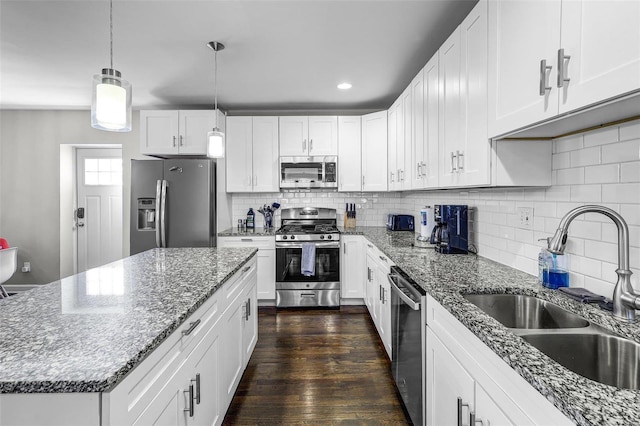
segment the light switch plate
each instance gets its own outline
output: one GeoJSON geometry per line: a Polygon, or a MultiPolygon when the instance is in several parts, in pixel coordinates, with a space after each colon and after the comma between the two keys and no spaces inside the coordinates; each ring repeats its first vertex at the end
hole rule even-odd
{"type": "Polygon", "coordinates": [[[533,227],[534,209],[531,207],[517,207],[517,213],[519,217],[519,228],[526,229],[532,229],[533,227]]]}

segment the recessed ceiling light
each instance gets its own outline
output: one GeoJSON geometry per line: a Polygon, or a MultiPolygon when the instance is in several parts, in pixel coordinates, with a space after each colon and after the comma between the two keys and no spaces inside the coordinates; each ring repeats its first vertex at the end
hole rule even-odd
{"type": "Polygon", "coordinates": [[[337,87],[338,89],[345,90],[350,89],[352,86],[352,84],[348,83],[344,82],[346,83],[340,83],[337,87]]]}

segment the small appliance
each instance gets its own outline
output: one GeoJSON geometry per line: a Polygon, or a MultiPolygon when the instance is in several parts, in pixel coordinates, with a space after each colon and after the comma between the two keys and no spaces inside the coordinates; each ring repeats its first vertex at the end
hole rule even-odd
{"type": "Polygon", "coordinates": [[[431,241],[435,246],[435,250],[441,253],[448,254],[468,254],[468,205],[434,205],[434,218],[435,226],[432,232],[431,241]]]}
{"type": "Polygon", "coordinates": [[[389,214],[387,218],[387,230],[394,231],[414,231],[415,227],[414,222],[414,216],[410,215],[400,214],[389,214]]]}
{"type": "Polygon", "coordinates": [[[337,188],[337,156],[313,156],[311,157],[280,157],[280,188],[337,188]]]}

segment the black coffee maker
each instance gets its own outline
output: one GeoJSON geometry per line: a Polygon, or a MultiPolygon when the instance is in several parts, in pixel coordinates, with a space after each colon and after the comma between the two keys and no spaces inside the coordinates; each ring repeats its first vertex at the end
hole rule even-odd
{"type": "Polygon", "coordinates": [[[468,205],[434,205],[434,218],[435,226],[432,232],[430,243],[435,244],[435,250],[441,253],[448,254],[468,254],[468,205]]]}

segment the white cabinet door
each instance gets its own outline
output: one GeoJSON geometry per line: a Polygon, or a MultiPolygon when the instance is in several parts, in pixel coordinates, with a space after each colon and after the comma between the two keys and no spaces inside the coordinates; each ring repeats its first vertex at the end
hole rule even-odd
{"type": "Polygon", "coordinates": [[[363,180],[362,191],[382,192],[387,190],[387,111],[382,111],[362,116],[362,174],[363,180]]]}
{"type": "Polygon", "coordinates": [[[482,421],[482,424],[487,424],[493,426],[515,426],[518,422],[513,422],[499,406],[489,395],[480,384],[476,382],[475,387],[475,416],[476,422],[482,421]]]}
{"type": "Polygon", "coordinates": [[[276,273],[275,262],[275,249],[264,249],[260,248],[257,255],[258,271],[258,279],[257,298],[263,300],[273,300],[276,298],[275,289],[275,277],[276,273]]]}
{"type": "Polygon", "coordinates": [[[401,104],[399,98],[388,110],[388,139],[387,160],[388,168],[387,184],[389,192],[397,189],[396,177],[397,171],[396,165],[397,161],[396,159],[397,155],[396,151],[397,137],[398,108],[401,104]]]}
{"type": "Polygon", "coordinates": [[[459,149],[459,142],[463,136],[462,128],[463,124],[461,96],[461,66],[460,27],[458,27],[439,49],[439,75],[441,87],[439,105],[439,156],[440,160],[439,169],[439,183],[441,187],[454,186],[458,183],[458,175],[455,171],[454,157],[459,149]]]}
{"type": "Polygon", "coordinates": [[[414,78],[411,83],[412,116],[411,120],[412,126],[412,161],[410,165],[411,174],[410,189],[423,189],[425,186],[425,172],[424,168],[426,164],[425,146],[424,99],[425,93],[423,68],[414,78]]]}
{"type": "MultiPolygon", "coordinates": [[[[559,112],[564,113],[594,103],[640,89],[640,2],[614,0],[604,1],[573,0],[562,2],[561,47],[570,58],[563,61],[564,75],[571,80],[564,82],[559,94],[560,100],[559,112]]],[[[556,85],[555,77],[551,82],[556,85]]]]}
{"type": "Polygon", "coordinates": [[[397,161],[401,167],[400,172],[401,181],[400,182],[400,190],[406,190],[411,189],[413,164],[412,154],[413,146],[413,128],[412,124],[413,114],[412,88],[410,84],[405,90],[402,95],[403,111],[403,144],[398,143],[398,156],[397,161]]]}
{"type": "Polygon", "coordinates": [[[389,359],[392,359],[392,347],[391,324],[391,312],[390,289],[390,285],[388,279],[389,270],[386,264],[378,268],[378,281],[381,287],[380,316],[379,315],[380,327],[380,335],[386,350],[389,359]]]}
{"type": "Polygon", "coordinates": [[[247,283],[247,288],[243,296],[244,312],[244,318],[242,331],[243,347],[243,372],[249,362],[250,358],[257,343],[258,335],[258,314],[257,291],[257,284],[255,274],[251,282],[247,283]]]}
{"type": "Polygon", "coordinates": [[[362,163],[364,163],[364,157],[361,150],[362,143],[361,132],[361,122],[362,120],[360,116],[342,116],[338,118],[338,177],[339,183],[338,190],[341,192],[357,192],[362,190],[362,163]]]}
{"type": "Polygon", "coordinates": [[[226,152],[226,180],[227,192],[252,192],[252,173],[253,153],[252,146],[253,130],[252,117],[227,117],[226,152]]]}
{"type": "MultiPolygon", "coordinates": [[[[561,6],[560,0],[525,0],[521,1],[489,1],[489,18],[488,22],[489,34],[489,85],[488,89],[489,103],[489,114],[488,118],[489,136],[494,137],[545,119],[552,117],[558,113],[558,91],[553,77],[557,71],[557,50],[560,44],[560,28],[561,6]],[[541,60],[546,60],[546,66],[552,67],[547,72],[541,71],[541,60]],[[543,88],[550,87],[549,91],[543,88]]],[[[601,59],[606,63],[608,54],[601,59]]]]}
{"type": "Polygon", "coordinates": [[[244,367],[244,356],[243,335],[242,333],[244,321],[244,299],[233,303],[222,318],[221,341],[223,349],[220,354],[220,374],[219,389],[222,405],[226,407],[230,404],[236,389],[241,379],[244,367]]]}
{"type": "Polygon", "coordinates": [[[140,111],[140,152],[143,154],[165,154],[169,155],[178,153],[178,137],[179,135],[178,122],[179,111],[171,111],[162,110],[158,111],[140,111]]]}
{"type": "Polygon", "coordinates": [[[437,53],[428,61],[423,70],[424,86],[423,105],[423,162],[421,165],[422,178],[421,187],[426,188],[436,188],[439,184],[439,152],[438,148],[439,140],[439,107],[440,91],[439,68],[438,55],[437,53]]]}
{"type": "Polygon", "coordinates": [[[253,192],[279,192],[279,168],[278,145],[278,117],[264,117],[253,117],[253,122],[252,145],[253,149],[252,162],[253,177],[252,178],[253,192]]]}
{"type": "Polygon", "coordinates": [[[427,426],[456,425],[463,424],[468,425],[469,413],[474,410],[474,380],[464,368],[448,350],[431,329],[427,326],[427,337],[426,372],[427,380],[426,399],[427,403],[426,410],[427,415],[426,422],[427,426]],[[461,417],[458,408],[458,397],[463,405],[461,417]]]}
{"type": "Polygon", "coordinates": [[[156,395],[151,403],[145,409],[141,415],[131,424],[134,426],[179,426],[186,425],[186,419],[187,415],[184,411],[185,398],[182,389],[170,382],[161,392],[156,395]]]}
{"type": "Polygon", "coordinates": [[[460,176],[458,186],[478,186],[490,184],[490,158],[491,148],[487,130],[487,53],[488,49],[487,42],[488,33],[487,24],[487,1],[480,1],[467,16],[460,26],[461,75],[460,96],[463,117],[462,126],[463,136],[459,143],[459,152],[457,159],[457,172],[460,176]]]}
{"type": "Polygon", "coordinates": [[[337,116],[310,116],[308,119],[308,136],[309,140],[308,151],[308,156],[319,156],[338,155],[338,123],[337,116]]]}
{"type": "Polygon", "coordinates": [[[307,156],[309,143],[308,139],[309,129],[309,122],[307,116],[284,116],[279,118],[279,148],[280,156],[307,156]]]}
{"type": "Polygon", "coordinates": [[[206,155],[207,151],[207,133],[212,130],[215,125],[215,111],[211,110],[187,110],[185,111],[179,111],[179,126],[178,146],[180,154],[189,155],[206,155]]]}
{"type": "Polygon", "coordinates": [[[220,363],[221,341],[220,334],[221,328],[219,325],[210,331],[201,344],[196,348],[191,356],[193,362],[192,373],[190,377],[194,386],[194,417],[187,417],[187,425],[208,426],[221,424],[224,415],[220,400],[220,390],[218,384],[220,373],[220,363]]]}
{"type": "Polygon", "coordinates": [[[363,274],[365,270],[365,253],[362,236],[351,236],[343,235],[341,238],[342,251],[341,268],[341,297],[347,299],[352,298],[356,298],[360,299],[364,298],[364,279],[363,274]]]}
{"type": "MultiPolygon", "coordinates": [[[[378,294],[378,288],[376,285],[375,272],[377,268],[377,264],[370,248],[368,247],[366,257],[365,303],[368,309],[370,315],[375,325],[377,322],[377,313],[375,309],[375,301],[378,294]]],[[[367,242],[367,247],[372,246],[371,244],[367,242]]]]}

